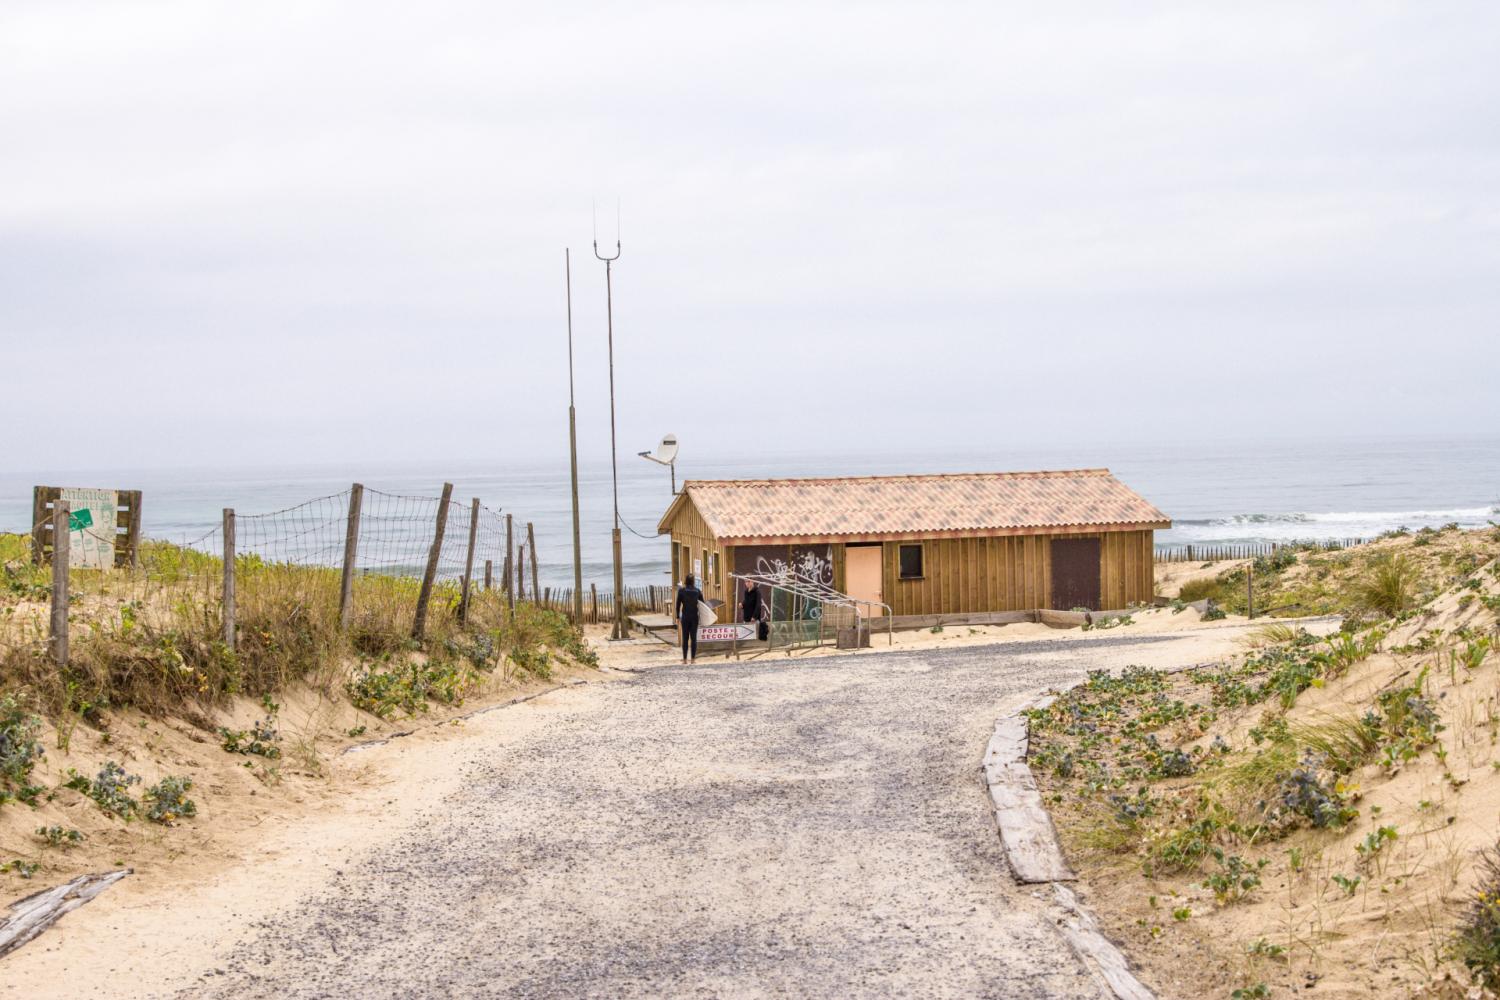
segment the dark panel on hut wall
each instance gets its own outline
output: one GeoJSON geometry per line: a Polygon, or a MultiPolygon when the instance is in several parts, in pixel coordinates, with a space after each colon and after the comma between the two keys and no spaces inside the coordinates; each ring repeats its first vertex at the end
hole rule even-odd
{"type": "Polygon", "coordinates": [[[1058,610],[1069,610],[1080,607],[1096,610],[1100,609],[1101,591],[1101,547],[1099,538],[1056,537],[1051,540],[1051,606],[1058,610]]]}
{"type": "MultiPolygon", "coordinates": [[[[791,557],[791,548],[785,545],[766,546],[736,546],[732,548],[734,572],[738,574],[764,573],[786,565],[791,557]]],[[[777,595],[782,605],[778,610],[776,616],[778,620],[784,618],[787,612],[785,594],[777,595]]],[[[762,586],[762,601],[769,607],[772,595],[771,588],[762,586]]],[[[735,599],[734,621],[740,621],[739,597],[737,592],[735,599]]],[[[735,581],[736,589],[744,587],[742,583],[735,581]]]]}

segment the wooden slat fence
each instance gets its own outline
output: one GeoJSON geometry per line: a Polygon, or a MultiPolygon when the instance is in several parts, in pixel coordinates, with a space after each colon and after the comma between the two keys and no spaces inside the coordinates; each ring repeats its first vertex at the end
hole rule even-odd
{"type": "Polygon", "coordinates": [[[1335,551],[1363,544],[1368,540],[1359,538],[1348,538],[1315,541],[1246,543],[1236,544],[1157,544],[1155,548],[1155,562],[1208,562],[1249,559],[1273,555],[1279,551],[1286,549],[1301,551],[1335,551]]]}
{"type": "MultiPolygon", "coordinates": [[[[658,585],[645,585],[625,588],[625,614],[648,612],[670,613],[674,594],[671,587],[658,585]]],[[[583,624],[608,623],[614,619],[614,592],[591,587],[582,594],[583,624]]],[[[573,587],[558,588],[544,587],[540,598],[536,603],[545,608],[572,618],[573,600],[573,587]]]]}

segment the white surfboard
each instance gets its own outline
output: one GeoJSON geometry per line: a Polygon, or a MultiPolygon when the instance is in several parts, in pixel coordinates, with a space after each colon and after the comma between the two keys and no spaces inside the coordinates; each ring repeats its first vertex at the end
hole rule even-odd
{"type": "Polygon", "coordinates": [[[715,611],[705,602],[700,600],[698,604],[699,622],[699,626],[711,626],[717,623],[717,617],[715,611]]]}

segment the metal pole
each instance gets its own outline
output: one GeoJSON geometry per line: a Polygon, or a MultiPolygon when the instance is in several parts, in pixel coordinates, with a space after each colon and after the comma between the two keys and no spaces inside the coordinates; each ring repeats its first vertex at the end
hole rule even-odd
{"type": "Polygon", "coordinates": [[[565,249],[565,276],[566,280],[570,402],[569,409],[569,423],[574,559],[573,616],[575,623],[582,626],[582,595],[580,517],[576,431],[576,417],[574,391],[574,370],[571,299],[570,251],[565,249]]]}
{"type": "Polygon", "coordinates": [[[621,256],[620,242],[617,238],[617,253],[611,257],[600,256],[594,240],[594,251],[596,258],[606,262],[607,320],[610,408],[612,482],[614,527],[612,533],[613,568],[614,590],[615,596],[611,639],[623,639],[629,637],[624,613],[623,586],[622,541],[618,503],[618,484],[612,326],[612,262],[621,256]]]}

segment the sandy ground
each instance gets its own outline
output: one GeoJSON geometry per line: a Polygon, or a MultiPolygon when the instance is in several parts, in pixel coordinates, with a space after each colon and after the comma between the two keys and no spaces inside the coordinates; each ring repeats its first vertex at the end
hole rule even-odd
{"type": "Polygon", "coordinates": [[[212,868],[182,857],[182,877],[130,878],[1,964],[4,996],[323,995],[609,995],[817,993],[1071,996],[1090,988],[1056,938],[1042,905],[1009,884],[976,769],[1000,700],[1073,680],[1091,667],[1144,663],[1166,666],[1215,658],[1236,649],[1248,629],[1242,621],[1195,624],[1190,613],[1148,612],[1136,625],[1089,633],[1030,625],[912,634],[907,648],[819,657],[775,656],[655,671],[650,647],[610,644],[607,657],[632,673],[604,671],[599,681],[333,760],[333,778],[343,790],[302,815],[279,816],[237,832],[238,854],[212,868]]]}
{"type": "MultiPolygon", "coordinates": [[[[1177,612],[1167,608],[1140,611],[1133,614],[1131,624],[1104,629],[1056,628],[1038,623],[979,626],[949,625],[937,633],[928,629],[872,634],[871,647],[863,650],[837,650],[829,646],[788,651],[742,648],[740,662],[799,660],[824,657],[867,657],[893,651],[941,650],[1048,640],[1068,643],[1110,636],[1170,635],[1179,640],[1171,647],[1183,665],[1211,660],[1241,649],[1238,641],[1262,623],[1252,624],[1239,615],[1208,623],[1192,608],[1177,612]]],[[[608,626],[588,626],[587,633],[604,667],[629,670],[680,663],[680,650],[655,640],[641,637],[615,642],[608,641],[608,626]]],[[[1121,645],[1118,656],[1106,652],[1100,666],[1119,666],[1129,661],[1128,645],[1121,645]]],[[[699,661],[705,663],[733,662],[728,653],[703,653],[699,661]]],[[[1321,619],[1309,627],[1314,631],[1331,631],[1338,625],[1334,619],[1321,619]]]]}
{"type": "Polygon", "coordinates": [[[1176,562],[1155,564],[1155,579],[1156,593],[1164,597],[1176,597],[1180,592],[1183,585],[1193,580],[1214,578],[1220,574],[1237,569],[1247,564],[1250,560],[1222,560],[1211,562],[1176,562]]]}

